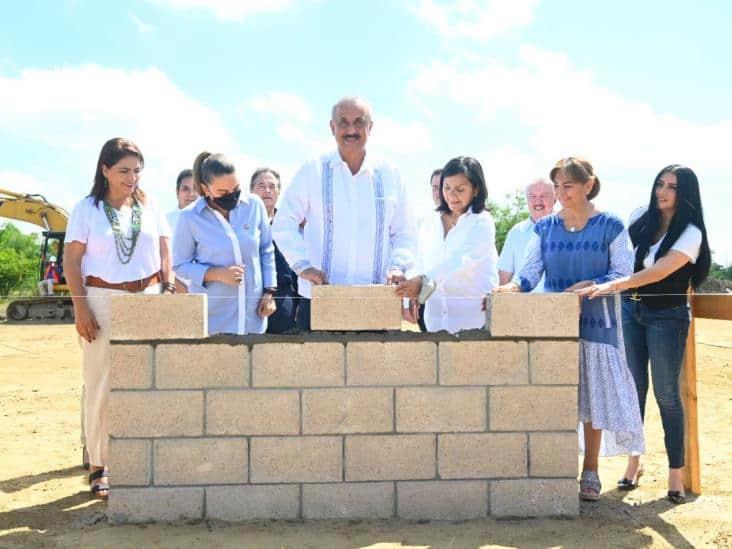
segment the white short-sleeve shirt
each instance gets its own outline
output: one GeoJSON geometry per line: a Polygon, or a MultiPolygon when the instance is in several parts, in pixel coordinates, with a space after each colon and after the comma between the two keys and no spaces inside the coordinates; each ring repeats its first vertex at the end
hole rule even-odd
{"type": "MultiPolygon", "coordinates": [[[[114,235],[111,224],[106,215],[102,201],[95,207],[93,197],[86,197],[76,204],[71,213],[65,237],[66,242],[78,241],[86,245],[81,267],[83,278],[92,275],[111,283],[118,283],[143,279],[159,271],[161,267],[160,244],[160,237],[170,237],[170,231],[167,222],[152,201],[148,199],[142,209],[140,231],[134,251],[128,263],[123,264],[118,257],[114,235]]],[[[122,233],[128,238],[131,234],[132,208],[125,206],[119,210],[115,210],[122,233]]]]}
{"type": "MultiPolygon", "coordinates": [[[[699,228],[693,224],[689,224],[671,247],[670,249],[680,252],[687,256],[691,263],[695,263],[698,258],[702,241],[702,234],[699,228]]],[[[666,235],[664,234],[658,242],[649,247],[649,251],[643,262],[645,268],[651,267],[655,262],[658,250],[666,235]]]]}
{"type": "MultiPolygon", "coordinates": [[[[677,239],[670,249],[680,252],[687,256],[693,265],[698,258],[702,241],[702,234],[700,229],[695,225],[690,223],[677,239]]],[[[656,255],[667,234],[663,234],[657,242],[649,247],[648,253],[643,261],[643,267],[646,268],[652,267],[656,260],[656,255]]],[[[646,206],[638,208],[631,213],[629,220],[629,226],[636,222],[647,210],[646,206]]],[[[637,246],[634,251],[637,251],[637,246]]]]}

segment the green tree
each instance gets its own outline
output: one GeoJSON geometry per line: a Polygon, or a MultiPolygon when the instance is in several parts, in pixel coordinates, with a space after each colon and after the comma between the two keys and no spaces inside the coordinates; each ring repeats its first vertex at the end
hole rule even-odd
{"type": "Polygon", "coordinates": [[[712,262],[709,275],[710,277],[723,280],[732,280],[732,263],[726,267],[718,263],[712,262]]]}
{"type": "Polygon", "coordinates": [[[513,195],[509,194],[505,196],[507,204],[502,205],[491,201],[489,201],[487,206],[494,219],[496,228],[496,246],[499,253],[501,252],[508,232],[514,225],[528,218],[529,216],[526,199],[524,195],[521,191],[516,191],[513,195]]]}
{"type": "Polygon", "coordinates": [[[0,226],[0,296],[7,296],[13,293],[33,293],[38,279],[38,266],[40,251],[39,234],[24,235],[16,226],[10,223],[0,226]]]}

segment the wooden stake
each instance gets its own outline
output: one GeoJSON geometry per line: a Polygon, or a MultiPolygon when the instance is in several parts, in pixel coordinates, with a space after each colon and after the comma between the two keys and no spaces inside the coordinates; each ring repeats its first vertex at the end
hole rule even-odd
{"type": "MultiPolygon", "coordinates": [[[[680,390],[684,408],[685,428],[684,432],[685,442],[685,466],[683,470],[683,482],[686,491],[697,495],[701,494],[698,423],[697,398],[696,357],[695,323],[693,314],[689,329],[683,368],[680,380],[680,390]]],[[[693,290],[689,290],[689,301],[692,305],[692,311],[694,311],[694,302],[695,298],[693,290]]]]}

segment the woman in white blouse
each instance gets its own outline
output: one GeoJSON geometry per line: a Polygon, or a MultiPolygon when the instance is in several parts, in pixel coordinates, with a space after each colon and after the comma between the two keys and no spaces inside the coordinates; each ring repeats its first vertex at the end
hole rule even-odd
{"type": "Polygon", "coordinates": [[[65,237],[64,260],[66,278],[71,289],[76,327],[83,348],[83,373],[85,396],[82,404],[84,420],[83,424],[90,465],[89,483],[93,497],[107,498],[109,489],[106,467],[109,455],[107,413],[110,368],[109,351],[110,310],[109,296],[113,294],[175,292],[170,258],[168,226],[163,216],[138,186],[144,162],[141,150],[128,139],[115,138],[106,142],[101,150],[91,193],[73,207],[65,237]]]}
{"type": "Polygon", "coordinates": [[[492,217],[486,209],[487,191],[482,167],[476,159],[469,157],[458,157],[449,161],[443,169],[440,181],[440,203],[433,217],[425,220],[419,244],[421,265],[418,270],[421,274],[397,285],[397,294],[410,300],[409,319],[416,322],[417,301],[425,302],[425,324],[429,332],[445,330],[451,333],[484,327],[485,319],[482,304],[483,297],[498,284],[497,255],[495,244],[495,225],[492,217]]]}

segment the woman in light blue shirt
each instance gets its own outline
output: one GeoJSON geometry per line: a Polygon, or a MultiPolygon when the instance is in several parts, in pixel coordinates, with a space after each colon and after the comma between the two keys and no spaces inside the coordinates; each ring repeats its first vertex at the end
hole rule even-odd
{"type": "Polygon", "coordinates": [[[252,194],[242,196],[234,166],[223,155],[203,152],[196,158],[193,169],[195,183],[201,197],[181,212],[176,228],[173,254],[175,272],[203,288],[208,296],[208,328],[210,334],[223,333],[243,334],[250,333],[265,333],[268,318],[276,309],[273,297],[276,290],[275,255],[266,208],[260,198],[252,194]]]}

